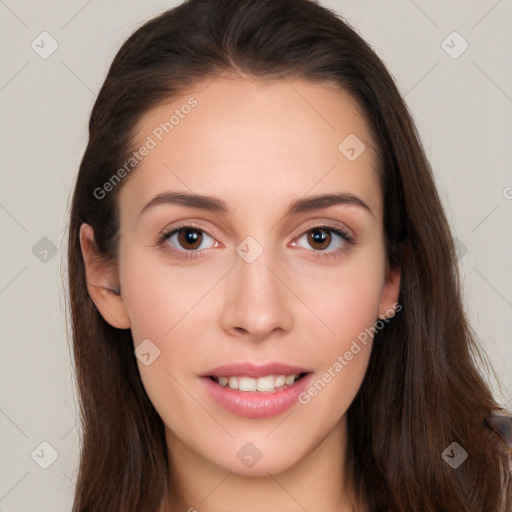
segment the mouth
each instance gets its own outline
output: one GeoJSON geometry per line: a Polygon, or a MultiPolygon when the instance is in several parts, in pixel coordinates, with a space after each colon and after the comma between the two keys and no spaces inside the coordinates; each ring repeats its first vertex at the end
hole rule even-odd
{"type": "Polygon", "coordinates": [[[289,409],[298,401],[298,397],[306,388],[312,377],[312,372],[299,367],[276,363],[264,364],[243,363],[232,365],[224,365],[201,375],[207,397],[224,409],[235,415],[250,418],[270,418],[282,413],[289,409]]]}
{"type": "Polygon", "coordinates": [[[255,378],[248,376],[230,376],[226,375],[216,376],[212,375],[208,376],[209,379],[223,387],[244,392],[274,393],[274,392],[287,389],[301,379],[308,375],[308,372],[303,372],[296,374],[271,374],[255,378]]]}

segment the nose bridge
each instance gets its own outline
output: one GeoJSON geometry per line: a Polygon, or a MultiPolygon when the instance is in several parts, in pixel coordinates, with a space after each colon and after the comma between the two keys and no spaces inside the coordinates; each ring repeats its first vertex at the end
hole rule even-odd
{"type": "Polygon", "coordinates": [[[252,237],[248,237],[237,246],[234,258],[234,268],[230,275],[223,309],[222,318],[224,329],[230,332],[243,330],[249,335],[260,338],[268,335],[275,329],[289,330],[293,322],[292,313],[281,283],[270,269],[276,267],[275,254],[270,248],[266,248],[252,237]]]}
{"type": "Polygon", "coordinates": [[[276,280],[269,268],[273,266],[271,250],[264,250],[260,250],[248,241],[241,244],[237,249],[238,261],[235,260],[235,271],[237,284],[240,288],[238,291],[241,295],[250,298],[253,302],[263,298],[270,299],[279,291],[276,288],[276,280]]]}

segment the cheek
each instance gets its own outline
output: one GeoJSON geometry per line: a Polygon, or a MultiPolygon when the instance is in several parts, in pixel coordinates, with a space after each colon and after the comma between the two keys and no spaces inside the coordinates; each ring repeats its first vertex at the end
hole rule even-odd
{"type": "Polygon", "coordinates": [[[207,294],[218,278],[211,268],[205,265],[194,267],[181,267],[162,264],[161,260],[156,260],[135,252],[127,253],[120,263],[120,277],[123,289],[123,299],[130,318],[133,338],[136,344],[141,340],[147,338],[164,341],[173,336],[173,332],[184,323],[191,325],[190,319],[197,314],[196,307],[203,295],[207,294]]]}
{"type": "Polygon", "coordinates": [[[328,273],[318,274],[312,282],[304,282],[299,293],[321,322],[317,322],[319,331],[323,333],[321,337],[327,344],[326,351],[331,347],[341,350],[367,328],[374,325],[378,317],[384,278],[385,266],[380,256],[380,250],[377,246],[374,251],[367,251],[345,265],[342,264],[328,273]]]}
{"type": "Polygon", "coordinates": [[[151,349],[158,354],[147,366],[138,359],[137,363],[143,385],[151,401],[166,425],[186,436],[186,430],[182,427],[198,421],[198,414],[203,422],[210,419],[191,397],[189,389],[191,373],[195,373],[198,363],[204,355],[204,346],[198,341],[206,337],[199,332],[200,326],[204,325],[204,304],[200,300],[212,285],[212,273],[203,271],[203,275],[196,275],[191,281],[191,273],[183,268],[173,268],[169,265],[158,264],[142,253],[126,251],[119,268],[124,300],[131,322],[131,330],[135,348],[148,340],[152,342],[151,349]],[[171,413],[180,410],[179,417],[171,413]]]}
{"type": "MultiPolygon", "coordinates": [[[[148,367],[138,362],[139,371],[145,388],[155,406],[163,417],[168,409],[182,411],[182,415],[186,416],[190,403],[190,398],[179,385],[202,368],[201,363],[209,351],[212,326],[216,318],[213,312],[214,306],[212,288],[224,273],[222,269],[212,271],[211,267],[206,265],[186,268],[175,267],[149,258],[143,253],[126,251],[119,268],[123,291],[123,299],[130,318],[132,336],[135,347],[148,339],[156,346],[155,350],[158,356],[148,367]]],[[[173,418],[167,418],[169,422],[173,423],[173,418]]]]}
{"type": "MultiPolygon", "coordinates": [[[[384,272],[379,260],[371,257],[372,262],[360,260],[358,264],[344,269],[334,278],[316,281],[318,293],[308,295],[313,308],[324,325],[316,320],[317,333],[324,333],[316,337],[316,345],[314,353],[310,353],[311,359],[318,370],[312,383],[299,398],[312,429],[320,431],[331,428],[337,423],[353,401],[364,379],[372,349],[373,337],[380,301],[384,272]]],[[[313,321],[308,328],[313,332],[313,321]]]]}

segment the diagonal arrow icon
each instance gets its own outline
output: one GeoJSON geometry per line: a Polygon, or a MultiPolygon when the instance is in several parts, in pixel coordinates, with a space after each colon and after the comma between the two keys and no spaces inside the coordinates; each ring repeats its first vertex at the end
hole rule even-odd
{"type": "Polygon", "coordinates": [[[441,453],[441,457],[445,460],[445,462],[449,465],[454,469],[457,469],[468,457],[468,453],[457,442],[453,442],[441,453]]]}
{"type": "Polygon", "coordinates": [[[58,249],[53,242],[46,237],[42,237],[32,248],[32,254],[36,257],[43,263],[46,263],[51,260],[56,253],[57,253],[58,249]]]}
{"type": "Polygon", "coordinates": [[[347,160],[351,161],[355,161],[366,149],[364,143],[356,135],[352,133],[347,136],[338,146],[338,150],[342,153],[347,160]]]}
{"type": "Polygon", "coordinates": [[[443,50],[450,58],[455,59],[459,58],[464,52],[468,49],[469,45],[468,41],[457,31],[454,31],[449,34],[446,37],[441,43],[440,45],[443,50]]]}
{"type": "MultiPolygon", "coordinates": [[[[58,49],[59,45],[58,41],[50,34],[44,30],[32,40],[30,47],[43,59],[47,59],[58,49]]],[[[50,260],[51,258],[51,250],[50,252],[50,260]]]]}
{"type": "Polygon", "coordinates": [[[247,263],[251,263],[257,259],[263,251],[262,247],[253,237],[249,236],[242,240],[238,245],[236,249],[237,254],[247,263]]]}
{"type": "Polygon", "coordinates": [[[47,469],[58,459],[59,455],[55,448],[49,443],[43,440],[31,453],[31,457],[33,461],[37,463],[39,467],[43,469],[47,469]]]}
{"type": "Polygon", "coordinates": [[[136,357],[143,365],[148,366],[152,364],[160,355],[160,348],[149,339],[145,339],[140,343],[134,351],[136,357]]]}
{"type": "Polygon", "coordinates": [[[238,451],[237,456],[242,463],[248,468],[251,468],[261,459],[262,455],[261,451],[252,443],[248,442],[238,451]]]}

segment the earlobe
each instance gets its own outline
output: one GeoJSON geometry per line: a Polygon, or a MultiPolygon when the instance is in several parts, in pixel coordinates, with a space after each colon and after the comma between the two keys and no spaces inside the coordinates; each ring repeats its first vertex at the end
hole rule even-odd
{"type": "Polygon", "coordinates": [[[99,250],[95,242],[93,229],[90,225],[83,223],[80,229],[79,237],[85,267],[87,288],[89,295],[103,318],[112,326],[121,329],[126,329],[130,328],[130,320],[120,293],[119,284],[115,263],[105,258],[99,250]]]}
{"type": "Polygon", "coordinates": [[[383,319],[388,318],[392,318],[399,309],[398,301],[400,293],[401,271],[399,267],[393,268],[388,267],[386,270],[386,276],[379,307],[379,318],[383,319]]]}

